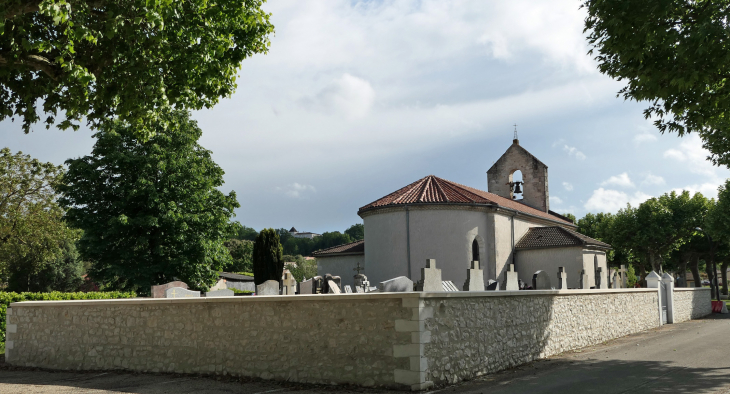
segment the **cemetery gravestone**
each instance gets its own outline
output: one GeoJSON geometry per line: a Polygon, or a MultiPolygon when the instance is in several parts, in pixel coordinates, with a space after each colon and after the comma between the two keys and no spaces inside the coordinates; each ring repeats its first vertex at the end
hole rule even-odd
{"type": "Polygon", "coordinates": [[[408,278],[404,276],[400,276],[386,281],[380,282],[378,288],[379,292],[408,292],[413,291],[413,282],[408,278]]]}
{"type": "Polygon", "coordinates": [[[602,267],[597,267],[595,270],[595,288],[597,289],[601,289],[606,284],[602,284],[601,281],[603,276],[602,273],[602,267]]]}
{"type": "Polygon", "coordinates": [[[225,289],[221,289],[219,290],[215,290],[208,292],[205,293],[206,297],[233,297],[235,294],[233,290],[225,289]]]}
{"type": "Polygon", "coordinates": [[[426,267],[421,269],[421,280],[417,284],[417,291],[442,291],[441,280],[441,270],[436,268],[436,259],[426,259],[426,267]]]}
{"type": "Polygon", "coordinates": [[[514,264],[509,264],[507,273],[505,271],[505,276],[503,288],[507,291],[514,291],[519,290],[518,273],[515,271],[514,264]]]}
{"type": "Polygon", "coordinates": [[[200,291],[193,291],[180,287],[173,287],[165,290],[165,298],[196,298],[200,297],[200,291]]]}
{"type": "Polygon", "coordinates": [[[588,280],[588,275],[585,271],[584,269],[580,271],[579,289],[588,289],[590,288],[588,280]]]}
{"type": "Polygon", "coordinates": [[[268,280],[261,284],[256,286],[256,295],[264,296],[267,295],[279,295],[279,282],[275,280],[268,280]]]}
{"type": "Polygon", "coordinates": [[[464,284],[463,289],[465,291],[484,291],[485,288],[483,278],[483,271],[480,267],[479,261],[471,261],[471,268],[467,270],[467,278],[464,284]]]}
{"type": "Polygon", "coordinates": [[[486,289],[486,290],[491,291],[498,291],[500,290],[499,283],[498,281],[490,279],[488,282],[486,289]]]}
{"type": "Polygon", "coordinates": [[[558,276],[558,285],[559,285],[558,289],[563,290],[567,290],[567,276],[564,267],[559,267],[558,276]]]}
{"type": "Polygon", "coordinates": [[[344,287],[345,293],[352,293],[352,290],[350,285],[345,285],[344,287]]]}
{"type": "Polygon", "coordinates": [[[538,290],[551,290],[552,288],[549,276],[546,271],[538,270],[533,276],[532,281],[532,285],[533,289],[538,290]]]}
{"type": "Polygon", "coordinates": [[[296,287],[297,283],[289,270],[283,270],[282,289],[282,295],[294,295],[296,291],[296,287]]]}
{"type": "Polygon", "coordinates": [[[299,283],[299,294],[313,294],[313,281],[314,280],[310,279],[299,283]]]}
{"type": "Polygon", "coordinates": [[[165,284],[159,285],[151,286],[151,292],[152,298],[165,298],[165,290],[175,287],[186,289],[188,289],[188,285],[181,281],[174,281],[165,284]]]}
{"type": "Polygon", "coordinates": [[[357,286],[359,287],[355,287],[356,293],[365,293],[365,288],[363,287],[357,286]]]}
{"type": "Polygon", "coordinates": [[[328,289],[328,293],[333,294],[340,294],[342,293],[337,283],[333,280],[329,280],[327,281],[328,289]]]}
{"type": "Polygon", "coordinates": [[[614,271],[613,274],[612,284],[612,288],[616,289],[620,288],[620,281],[618,272],[614,271]]]}
{"type": "MultiPolygon", "coordinates": [[[[621,288],[628,288],[628,282],[627,271],[625,265],[620,265],[619,273],[620,275],[620,282],[621,288]]],[[[685,285],[686,287],[686,282],[685,285]]]]}
{"type": "Polygon", "coordinates": [[[217,285],[212,286],[209,291],[211,291],[222,290],[227,289],[227,280],[225,279],[219,279],[219,281],[215,284],[217,285]]]}
{"type": "Polygon", "coordinates": [[[442,281],[442,291],[454,292],[459,291],[458,289],[452,281],[442,281]]]}

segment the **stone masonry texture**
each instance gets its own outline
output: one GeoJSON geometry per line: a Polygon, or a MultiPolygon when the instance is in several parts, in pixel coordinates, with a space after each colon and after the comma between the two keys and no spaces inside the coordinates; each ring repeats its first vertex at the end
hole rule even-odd
{"type": "Polygon", "coordinates": [[[710,288],[675,288],[673,300],[674,306],[674,322],[676,323],[691,320],[711,314],[711,293],[710,288]]]}

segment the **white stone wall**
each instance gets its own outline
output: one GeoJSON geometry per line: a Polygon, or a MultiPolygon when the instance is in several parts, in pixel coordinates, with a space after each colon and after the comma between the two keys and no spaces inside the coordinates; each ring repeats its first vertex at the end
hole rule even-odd
{"type": "Polygon", "coordinates": [[[705,316],[711,314],[711,293],[710,288],[675,288],[673,301],[674,303],[674,322],[676,323],[705,316]]]}
{"type": "Polygon", "coordinates": [[[363,217],[364,229],[365,255],[365,264],[366,268],[364,273],[374,287],[378,282],[400,276],[408,276],[407,238],[406,233],[406,215],[405,210],[397,210],[370,215],[363,217]]]}
{"type": "MultiPolygon", "coordinates": [[[[558,288],[558,267],[565,266],[568,287],[575,289],[579,288],[580,272],[583,268],[583,247],[565,247],[563,248],[553,248],[518,250],[516,253],[516,269],[519,279],[523,280],[526,284],[531,284],[533,274],[539,270],[546,271],[549,275],[553,287],[558,288]]],[[[588,271],[590,277],[593,270],[588,271]]]]}
{"type": "Polygon", "coordinates": [[[585,291],[538,291],[504,292],[501,296],[481,297],[443,297],[433,293],[424,299],[424,306],[433,317],[425,319],[425,329],[431,339],[424,347],[424,354],[428,362],[425,372],[427,380],[437,383],[452,383],[512,367],[562,352],[577,349],[659,326],[657,306],[658,292],[653,289],[633,289],[629,290],[585,291]]]}
{"type": "Polygon", "coordinates": [[[342,286],[347,285],[354,286],[354,276],[358,273],[354,270],[358,264],[362,267],[365,267],[365,261],[364,254],[358,255],[332,256],[323,256],[317,258],[317,274],[323,276],[328,273],[337,276],[341,276],[342,286]]]}
{"type": "MultiPolygon", "coordinates": [[[[490,241],[494,246],[494,265],[498,279],[501,283],[504,279],[504,272],[508,271],[508,265],[513,262],[512,254],[514,245],[528,232],[531,227],[542,227],[546,225],[532,221],[527,217],[523,215],[517,215],[513,216],[505,213],[491,213],[492,221],[494,224],[494,237],[490,241]],[[514,237],[513,234],[513,225],[512,221],[514,221],[514,237]]],[[[530,283],[533,272],[530,275],[530,280],[525,282],[530,283]]],[[[491,275],[488,279],[495,279],[491,275]]],[[[521,275],[521,279],[525,280],[521,275]]]]}

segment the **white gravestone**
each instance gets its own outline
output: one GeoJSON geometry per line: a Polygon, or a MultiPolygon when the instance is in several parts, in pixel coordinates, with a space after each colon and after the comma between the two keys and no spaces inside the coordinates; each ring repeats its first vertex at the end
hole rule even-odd
{"type": "Polygon", "coordinates": [[[515,291],[519,290],[519,282],[518,273],[515,271],[514,264],[509,264],[507,273],[505,271],[505,278],[503,282],[503,286],[504,290],[509,291],[515,291]]]}
{"type": "Polygon", "coordinates": [[[328,280],[327,282],[329,289],[329,293],[332,294],[340,294],[342,293],[337,283],[333,280],[328,280]]]}
{"type": "Polygon", "coordinates": [[[401,276],[386,281],[380,282],[378,286],[378,292],[408,292],[413,291],[413,282],[405,276],[401,276]]]}
{"type": "Polygon", "coordinates": [[[559,268],[558,275],[558,289],[563,290],[567,290],[567,276],[564,267],[557,267],[559,268]]]}
{"type": "Polygon", "coordinates": [[[452,281],[442,281],[442,291],[454,292],[459,291],[458,289],[452,281]]]}
{"type": "Polygon", "coordinates": [[[467,269],[467,278],[464,284],[463,289],[465,291],[484,291],[485,287],[483,277],[483,271],[480,267],[479,261],[471,261],[471,268],[467,269]]]}
{"type": "Polygon", "coordinates": [[[313,294],[313,281],[314,280],[310,279],[299,283],[299,294],[313,294]]]}
{"type": "Polygon", "coordinates": [[[350,285],[345,285],[344,288],[344,292],[347,293],[353,293],[350,285]]]}
{"type": "Polygon", "coordinates": [[[218,289],[220,290],[215,290],[207,292],[205,293],[206,297],[231,297],[235,294],[233,290],[225,289],[218,289]]]}
{"type": "Polygon", "coordinates": [[[614,271],[613,270],[612,287],[612,288],[616,289],[620,288],[620,280],[618,272],[614,271]]]}
{"type": "Polygon", "coordinates": [[[200,291],[193,291],[180,287],[173,287],[165,290],[165,298],[193,298],[200,297],[200,291]]]}
{"type": "Polygon", "coordinates": [[[549,276],[545,271],[539,270],[533,275],[532,282],[532,286],[534,290],[551,290],[552,288],[549,276]]]}
{"type": "Polygon", "coordinates": [[[356,287],[355,286],[356,293],[365,293],[365,288],[363,287],[358,287],[360,286],[356,287]]]}
{"type": "Polygon", "coordinates": [[[490,279],[486,287],[486,290],[491,291],[498,291],[500,290],[499,283],[498,281],[490,279]]]}
{"type": "Polygon", "coordinates": [[[296,291],[296,287],[297,283],[289,270],[283,270],[282,289],[282,295],[294,295],[296,291]]]}
{"type": "Polygon", "coordinates": [[[628,288],[628,282],[627,271],[625,265],[620,265],[619,273],[620,275],[620,287],[623,288],[628,288]]]}
{"type": "Polygon", "coordinates": [[[441,269],[436,268],[436,259],[426,259],[426,267],[421,269],[421,280],[417,284],[417,291],[425,291],[429,292],[436,291],[442,291],[441,280],[441,269]]]}
{"type": "Polygon", "coordinates": [[[279,282],[275,280],[268,280],[261,284],[256,286],[256,295],[262,296],[271,295],[279,295],[279,282]]]}
{"type": "Polygon", "coordinates": [[[586,274],[585,270],[581,270],[580,273],[580,279],[579,288],[582,289],[588,289],[590,288],[588,280],[588,274],[586,274]]]}

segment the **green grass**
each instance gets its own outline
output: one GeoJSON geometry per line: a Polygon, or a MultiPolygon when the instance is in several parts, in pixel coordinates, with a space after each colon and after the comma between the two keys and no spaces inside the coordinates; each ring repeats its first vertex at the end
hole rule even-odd
{"type": "Polygon", "coordinates": [[[242,290],[234,288],[229,288],[229,290],[231,290],[236,294],[253,294],[254,292],[255,291],[243,290],[242,290]]]}

